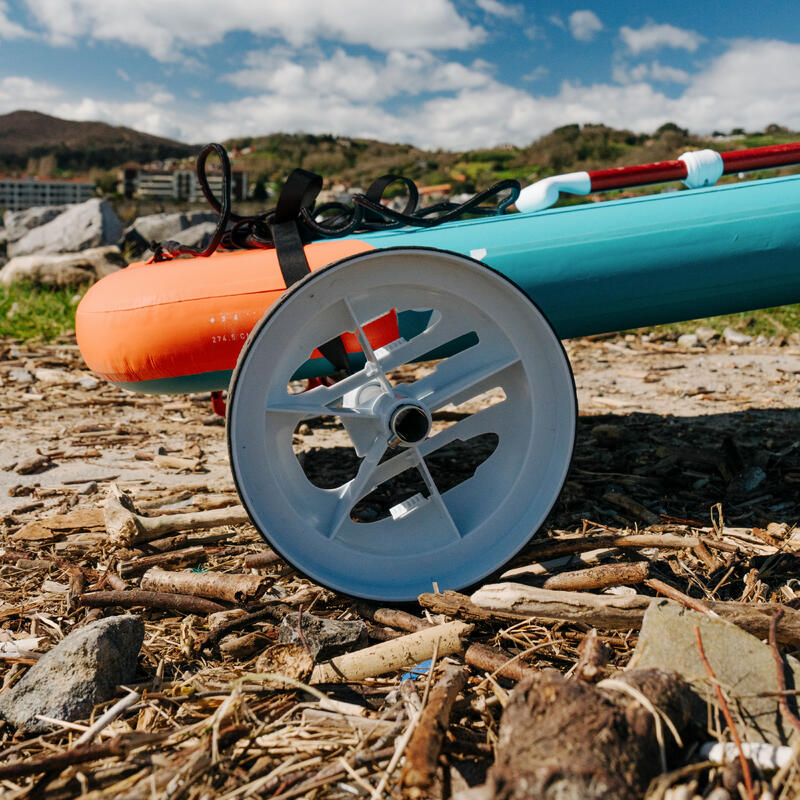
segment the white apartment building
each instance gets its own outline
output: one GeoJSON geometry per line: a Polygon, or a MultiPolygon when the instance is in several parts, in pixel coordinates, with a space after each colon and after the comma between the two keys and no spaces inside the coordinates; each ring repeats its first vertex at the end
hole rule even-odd
{"type": "Polygon", "coordinates": [[[35,206],[59,205],[80,203],[89,199],[94,195],[95,185],[93,181],[75,180],[52,180],[33,178],[15,178],[0,176],[0,209],[16,211],[35,206]]]}

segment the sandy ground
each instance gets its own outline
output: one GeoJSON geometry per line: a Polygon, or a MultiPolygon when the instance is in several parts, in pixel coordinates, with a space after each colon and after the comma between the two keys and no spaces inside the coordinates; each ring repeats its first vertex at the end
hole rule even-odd
{"type": "MultiPolygon", "coordinates": [[[[32,491],[47,508],[58,506],[67,497],[99,491],[111,479],[135,493],[198,488],[208,491],[231,491],[234,485],[229,471],[223,420],[212,413],[208,396],[173,397],[133,395],[97,379],[86,368],[73,341],[49,345],[0,344],[0,409],[3,419],[0,447],[0,508],[3,517],[29,505],[32,491]],[[49,457],[43,471],[23,475],[25,464],[40,455],[49,457]],[[186,463],[171,463],[172,458],[184,459],[186,463]]],[[[670,341],[656,342],[630,335],[593,340],[572,340],[565,344],[575,375],[581,418],[571,481],[585,482],[587,470],[613,483],[616,472],[636,472],[634,463],[621,468],[619,460],[641,460],[643,444],[649,442],[647,463],[667,457],[657,448],[691,448],[708,459],[731,457],[726,437],[746,453],[741,468],[754,464],[768,470],[770,459],[781,461],[781,477],[800,456],[800,346],[790,343],[728,345],[718,340],[687,350],[670,341]],[[596,436],[592,432],[600,423],[613,425],[596,436]]],[[[296,450],[316,453],[348,443],[342,432],[311,424],[296,439],[296,450]]],[[[683,462],[689,485],[707,479],[710,492],[692,506],[713,505],[714,477],[683,462]]],[[[660,490],[659,501],[665,512],[676,514],[683,506],[660,490]]]]}

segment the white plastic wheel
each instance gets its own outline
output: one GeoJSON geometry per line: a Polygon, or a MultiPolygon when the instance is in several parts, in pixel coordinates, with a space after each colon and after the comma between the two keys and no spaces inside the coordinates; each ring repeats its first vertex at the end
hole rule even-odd
{"type": "Polygon", "coordinates": [[[566,354],[545,317],[524,293],[504,276],[465,256],[424,248],[401,248],[369,252],[326,267],[292,287],[252,330],[231,380],[228,411],[228,435],[231,465],[239,494],[256,527],[275,550],[313,580],[347,594],[378,600],[410,600],[438,585],[439,590],[465,588],[501,566],[523,546],[543,522],[561,490],[572,457],[577,411],[574,383],[566,354]],[[292,394],[292,377],[317,346],[347,331],[357,334],[365,367],[332,385],[292,394]],[[324,432],[339,420],[341,433],[330,453],[321,447],[297,457],[292,436],[303,421],[324,432]],[[401,337],[373,350],[363,327],[394,309],[399,313],[401,337]],[[455,353],[438,361],[433,369],[400,368],[441,347],[455,353]],[[465,443],[477,443],[480,463],[465,472],[465,443]],[[492,405],[474,401],[480,396],[496,402],[492,405]],[[315,459],[328,459],[315,471],[315,459]]]}

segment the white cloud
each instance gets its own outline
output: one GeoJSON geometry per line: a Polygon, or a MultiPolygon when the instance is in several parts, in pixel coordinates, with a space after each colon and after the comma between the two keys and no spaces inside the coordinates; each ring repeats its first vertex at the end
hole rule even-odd
{"type": "Polygon", "coordinates": [[[500,17],[514,19],[519,18],[523,12],[523,8],[518,5],[506,5],[496,0],[476,0],[476,5],[487,13],[500,17]]]}
{"type": "Polygon", "coordinates": [[[18,24],[11,21],[8,17],[8,5],[4,0],[0,0],[0,40],[4,39],[31,38],[34,34],[18,24]]]}
{"type": "Polygon", "coordinates": [[[250,95],[226,102],[190,105],[178,101],[159,104],[158,89],[130,102],[73,96],[57,88],[22,77],[0,79],[0,112],[30,107],[68,119],[97,119],[195,143],[244,135],[261,135],[274,131],[307,131],[411,142],[422,147],[456,149],[484,147],[503,142],[525,144],[563,124],[592,122],[650,132],[668,120],[700,133],[740,126],[754,131],[774,122],[800,129],[800,45],[780,41],[742,40],[730,43],[728,50],[688,80],[678,97],[671,97],[648,81],[683,78],[655,60],[626,71],[626,82],[585,85],[564,82],[556,93],[548,95],[509,86],[497,80],[485,64],[460,65],[427,54],[389,53],[375,64],[340,50],[327,67],[319,55],[309,61],[281,56],[285,73],[274,84],[258,83],[258,69],[266,81],[274,71],[268,55],[250,55],[247,59],[252,81],[239,77],[250,95]],[[421,104],[402,82],[402,75],[413,76],[414,91],[434,93],[421,104]],[[341,71],[345,67],[356,72],[351,86],[341,71]]]}
{"type": "Polygon", "coordinates": [[[638,30],[627,26],[620,27],[620,35],[628,50],[635,55],[645,51],[667,47],[695,52],[700,44],[706,41],[705,37],[694,31],[682,29],[668,24],[648,23],[638,30]]]}
{"type": "Polygon", "coordinates": [[[548,17],[548,21],[552,24],[562,29],[562,30],[566,30],[566,26],[561,17],[555,14],[553,14],[548,17]]]}
{"type": "Polygon", "coordinates": [[[5,113],[21,109],[36,110],[44,111],[51,108],[53,103],[63,94],[60,89],[48,84],[37,82],[27,77],[17,76],[8,76],[0,80],[0,113],[5,113]]]}
{"type": "Polygon", "coordinates": [[[683,83],[687,84],[691,82],[691,74],[681,69],[662,64],[656,60],[650,63],[641,63],[631,67],[622,63],[616,64],[613,69],[613,79],[620,83],[626,83],[644,81],[648,79],[661,82],[683,83]]]}
{"type": "Polygon", "coordinates": [[[252,51],[245,56],[246,69],[222,77],[240,88],[252,88],[294,98],[312,98],[318,96],[334,96],[353,101],[378,102],[402,94],[454,91],[486,85],[491,81],[489,73],[490,66],[484,62],[476,62],[470,67],[454,62],[445,62],[424,51],[413,55],[398,51],[387,53],[382,61],[370,59],[364,56],[350,56],[339,47],[330,57],[313,60],[306,57],[293,60],[290,54],[281,49],[270,51],[252,51]]]}
{"type": "Polygon", "coordinates": [[[259,35],[282,37],[294,47],[306,46],[318,39],[334,40],[349,44],[366,45],[376,50],[463,49],[483,41],[486,34],[482,27],[470,25],[458,12],[450,0],[387,0],[378,4],[372,0],[343,0],[321,3],[316,0],[271,0],[268,7],[261,8],[250,0],[229,0],[222,6],[214,0],[138,0],[134,4],[121,0],[24,0],[54,44],[68,44],[83,36],[101,40],[117,40],[142,48],[161,61],[177,61],[183,49],[204,47],[221,41],[226,34],[235,31],[247,31],[259,35]]]}
{"type": "Polygon", "coordinates": [[[590,10],[577,10],[569,15],[568,22],[570,31],[575,39],[586,42],[591,41],[598,32],[603,29],[603,24],[594,12],[590,10]]]}
{"type": "Polygon", "coordinates": [[[549,74],[550,70],[545,65],[540,65],[536,67],[536,68],[522,76],[522,79],[526,81],[535,81],[545,77],[549,74]]]}

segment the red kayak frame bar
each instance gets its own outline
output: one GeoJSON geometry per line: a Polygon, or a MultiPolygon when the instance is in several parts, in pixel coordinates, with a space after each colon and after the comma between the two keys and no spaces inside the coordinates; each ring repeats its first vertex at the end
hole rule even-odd
{"type": "MultiPolygon", "coordinates": [[[[601,191],[673,181],[681,181],[687,177],[687,165],[681,159],[647,164],[593,171],[588,172],[591,182],[591,192],[601,191]]],[[[800,142],[719,153],[723,162],[723,174],[727,174],[778,167],[800,163],[800,142]]]]}

